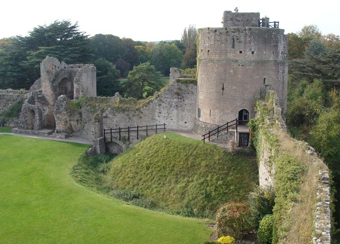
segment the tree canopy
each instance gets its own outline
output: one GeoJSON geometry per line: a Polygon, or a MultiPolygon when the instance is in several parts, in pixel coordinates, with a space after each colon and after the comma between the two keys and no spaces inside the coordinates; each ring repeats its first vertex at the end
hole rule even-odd
{"type": "Polygon", "coordinates": [[[158,71],[160,71],[163,75],[168,76],[170,71],[171,66],[172,67],[181,67],[181,65],[183,58],[183,54],[181,50],[174,44],[170,44],[166,42],[162,42],[157,45],[154,46],[151,50],[151,64],[153,64],[158,71]]]}
{"type": "Polygon", "coordinates": [[[154,94],[154,92],[158,90],[162,86],[161,81],[161,76],[160,72],[156,71],[155,67],[148,62],[147,62],[134,67],[132,71],[130,71],[127,80],[125,84],[125,90],[126,96],[134,97],[139,99],[147,97],[154,94]]]}

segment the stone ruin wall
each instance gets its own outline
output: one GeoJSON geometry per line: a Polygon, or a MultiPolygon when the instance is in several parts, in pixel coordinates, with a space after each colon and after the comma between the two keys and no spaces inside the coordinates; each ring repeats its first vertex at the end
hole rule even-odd
{"type": "MultiPolygon", "coordinates": [[[[5,89],[1,90],[0,88],[0,113],[4,112],[5,111],[11,107],[14,103],[18,102],[27,98],[27,91],[14,90],[10,89],[5,89]]],[[[11,126],[18,126],[18,118],[6,118],[6,125],[11,126]]],[[[0,121],[2,119],[1,115],[0,117],[0,121]]]]}
{"type": "Polygon", "coordinates": [[[139,108],[124,108],[123,106],[119,106],[119,100],[125,100],[117,94],[113,97],[109,98],[92,98],[94,102],[103,99],[110,100],[104,109],[96,110],[93,108],[83,105],[81,112],[75,110],[70,112],[69,120],[75,125],[72,130],[74,130],[76,135],[92,140],[103,136],[103,129],[133,126],[140,126],[160,124],[166,124],[166,130],[191,130],[194,124],[194,113],[196,104],[197,92],[197,86],[192,84],[183,84],[179,82],[174,82],[168,85],[164,90],[156,94],[155,98],[151,100],[145,105],[139,108]]]}
{"type": "Polygon", "coordinates": [[[91,97],[96,97],[96,69],[94,65],[88,64],[74,64],[68,65],[64,62],[60,62],[56,58],[47,56],[42,62],[40,66],[41,77],[38,81],[41,85],[42,94],[46,97],[47,102],[44,106],[43,120],[45,125],[43,126],[53,127],[55,126],[54,109],[55,104],[58,98],[63,93],[71,99],[77,99],[82,96],[91,97]],[[67,92],[60,91],[62,85],[67,92]]]}
{"type": "MultiPolygon", "coordinates": [[[[306,154],[306,157],[313,156],[311,164],[319,166],[319,171],[317,177],[319,179],[317,187],[317,201],[315,204],[314,217],[315,215],[314,226],[315,228],[311,242],[314,244],[331,244],[331,205],[330,175],[328,168],[320,158],[316,154],[314,149],[308,145],[308,143],[302,141],[294,140],[297,148],[303,148],[306,154]]],[[[273,161],[275,150],[272,149],[270,141],[267,141],[265,135],[261,139],[261,149],[257,150],[259,165],[259,184],[261,188],[273,187],[275,183],[274,179],[275,171],[275,166],[273,161]]],[[[275,92],[269,90],[275,97],[273,100],[273,106],[274,118],[268,118],[267,122],[274,119],[274,123],[278,125],[283,132],[287,133],[287,129],[284,121],[282,117],[282,109],[275,92]]]]}

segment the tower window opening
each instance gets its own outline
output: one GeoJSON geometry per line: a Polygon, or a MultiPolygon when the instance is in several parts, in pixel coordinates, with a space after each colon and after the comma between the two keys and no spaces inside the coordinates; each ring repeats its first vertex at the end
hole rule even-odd
{"type": "Polygon", "coordinates": [[[263,79],[263,84],[266,84],[266,78],[263,79]]]}
{"type": "Polygon", "coordinates": [[[232,38],[232,47],[234,50],[235,46],[235,40],[236,39],[232,38]]]}
{"type": "Polygon", "coordinates": [[[240,54],[242,54],[242,51],[239,51],[240,54]]]}
{"type": "Polygon", "coordinates": [[[254,54],[254,51],[250,52],[253,54],[254,54]]]}
{"type": "Polygon", "coordinates": [[[225,88],[224,90],[224,83],[222,83],[222,97],[224,93],[225,88]]]}
{"type": "Polygon", "coordinates": [[[238,120],[239,125],[244,125],[248,123],[249,119],[249,114],[248,110],[244,109],[243,109],[239,111],[238,114],[238,120]]]}

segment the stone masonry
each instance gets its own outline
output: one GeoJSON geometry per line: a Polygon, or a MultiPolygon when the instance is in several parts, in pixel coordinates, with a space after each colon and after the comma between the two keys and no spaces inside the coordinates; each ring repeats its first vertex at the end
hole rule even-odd
{"type": "Polygon", "coordinates": [[[245,110],[244,120],[254,117],[254,106],[255,98],[259,98],[261,90],[268,86],[272,87],[278,94],[281,106],[286,109],[287,80],[288,68],[287,55],[288,40],[282,29],[259,25],[260,13],[233,13],[227,10],[224,14],[224,24],[223,28],[208,28],[200,29],[198,33],[198,85],[197,89],[198,97],[196,111],[196,117],[198,125],[197,131],[200,131],[199,126],[204,127],[211,126],[211,128],[221,125],[236,118],[240,119],[240,112],[245,110]]]}

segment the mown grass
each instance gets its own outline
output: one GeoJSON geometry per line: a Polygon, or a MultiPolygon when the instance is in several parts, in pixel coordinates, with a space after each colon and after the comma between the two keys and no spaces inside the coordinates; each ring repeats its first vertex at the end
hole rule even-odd
{"type": "Polygon", "coordinates": [[[211,231],[205,226],[204,221],[194,219],[172,216],[127,205],[121,201],[101,195],[75,183],[70,174],[70,170],[81,154],[88,148],[84,145],[72,143],[49,141],[32,138],[22,138],[0,134],[0,243],[116,243],[175,243],[201,243],[209,238],[211,231]]]}
{"type": "Polygon", "coordinates": [[[6,127],[0,127],[0,133],[4,132],[8,133],[12,132],[12,127],[8,127],[4,126],[6,127]]]}
{"type": "Polygon", "coordinates": [[[256,157],[243,152],[233,156],[224,149],[208,143],[204,144],[200,141],[170,133],[158,134],[148,138],[114,159],[111,163],[111,168],[108,175],[107,184],[114,190],[128,190],[152,201],[160,208],[167,212],[189,216],[213,218],[218,207],[222,204],[228,202],[245,200],[248,194],[253,188],[258,180],[256,157]]]}

